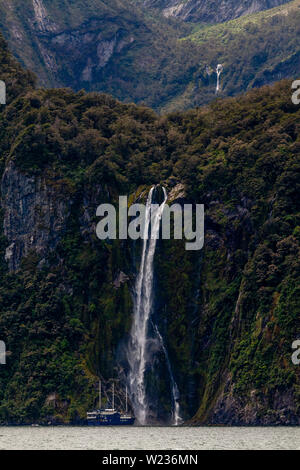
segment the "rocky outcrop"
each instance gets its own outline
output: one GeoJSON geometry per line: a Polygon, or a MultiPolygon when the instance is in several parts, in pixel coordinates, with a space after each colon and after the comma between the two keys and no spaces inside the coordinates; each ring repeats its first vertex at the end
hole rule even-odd
{"type": "Polygon", "coordinates": [[[121,286],[123,284],[129,280],[129,278],[124,272],[120,271],[116,277],[113,283],[115,289],[119,289],[121,286]]]}
{"type": "Polygon", "coordinates": [[[258,390],[253,389],[247,397],[239,396],[233,391],[234,385],[230,376],[228,374],[224,389],[218,398],[212,412],[211,416],[208,421],[208,424],[231,425],[246,425],[250,426],[257,425],[300,425],[300,420],[295,403],[295,397],[290,389],[282,393],[276,392],[271,402],[258,390]]]}
{"type": "Polygon", "coordinates": [[[4,212],[4,219],[3,223],[4,233],[7,239],[8,243],[5,256],[10,271],[15,271],[19,268],[22,257],[27,255],[32,252],[37,254],[41,264],[49,251],[54,250],[65,228],[71,202],[63,199],[57,192],[57,188],[44,178],[26,175],[17,169],[12,161],[10,161],[3,175],[1,188],[2,196],[2,205],[4,212]]]}
{"type": "MultiPolygon", "coordinates": [[[[120,53],[124,48],[134,42],[134,36],[120,29],[113,32],[108,36],[103,34],[100,21],[96,20],[78,30],[66,31],[56,34],[38,36],[39,47],[47,65],[54,73],[58,72],[57,80],[61,81],[60,76],[62,72],[59,68],[59,64],[62,57],[67,55],[67,60],[77,64],[76,74],[82,82],[92,82],[97,79],[97,73],[106,66],[113,56],[120,53]],[[52,63],[49,62],[49,57],[53,57],[52,63]]],[[[75,89],[79,86],[74,84],[75,89]]]]}
{"type": "Polygon", "coordinates": [[[168,195],[168,201],[171,202],[175,201],[176,200],[185,198],[186,194],[186,189],[183,183],[177,183],[170,191],[168,195]]]}
{"type": "Polygon", "coordinates": [[[238,2],[234,0],[208,1],[209,0],[189,0],[185,1],[181,0],[145,0],[144,2],[146,6],[160,8],[165,16],[167,17],[171,16],[180,18],[185,21],[196,22],[219,23],[264,10],[278,6],[287,2],[289,0],[247,0],[242,2],[238,2]]]}
{"type": "Polygon", "coordinates": [[[54,31],[56,30],[56,26],[55,22],[51,20],[45,7],[42,1],[43,0],[32,0],[35,18],[34,19],[34,23],[37,29],[44,32],[48,31],[54,31]]]}

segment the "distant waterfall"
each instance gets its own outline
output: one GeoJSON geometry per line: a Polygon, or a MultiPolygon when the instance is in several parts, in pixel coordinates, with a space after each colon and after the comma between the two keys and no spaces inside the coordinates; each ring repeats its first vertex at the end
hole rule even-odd
{"type": "Polygon", "coordinates": [[[154,187],[152,187],[149,193],[146,205],[142,255],[139,272],[137,278],[135,287],[134,310],[134,316],[129,345],[127,354],[129,366],[128,384],[132,404],[136,418],[140,424],[145,425],[147,421],[149,406],[147,398],[144,379],[147,363],[147,343],[149,320],[153,305],[153,263],[163,210],[167,200],[167,194],[165,188],[163,188],[164,196],[164,202],[159,206],[151,206],[153,197],[154,187]],[[149,237],[150,226],[151,224],[151,237],[149,237]]]}
{"type": "Polygon", "coordinates": [[[219,93],[220,89],[220,76],[223,71],[223,66],[222,64],[218,64],[216,70],[217,75],[217,79],[216,94],[219,93]]]}
{"type": "Polygon", "coordinates": [[[163,339],[157,327],[158,326],[155,326],[155,330],[156,332],[166,359],[168,369],[171,381],[171,385],[173,404],[173,423],[176,427],[177,426],[182,423],[182,419],[180,415],[179,394],[178,386],[177,385],[174,378],[169,358],[163,339]]]}

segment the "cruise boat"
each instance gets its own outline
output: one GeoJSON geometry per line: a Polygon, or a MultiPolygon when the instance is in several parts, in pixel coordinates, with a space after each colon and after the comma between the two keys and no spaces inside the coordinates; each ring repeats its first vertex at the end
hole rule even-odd
{"type": "Polygon", "coordinates": [[[113,383],[112,400],[112,407],[108,408],[102,409],[101,388],[101,381],[99,381],[99,408],[95,410],[87,412],[87,424],[90,426],[108,426],[133,425],[135,421],[134,417],[128,413],[128,399],[127,386],[126,389],[126,412],[120,412],[115,409],[114,390],[114,385],[113,383]]]}

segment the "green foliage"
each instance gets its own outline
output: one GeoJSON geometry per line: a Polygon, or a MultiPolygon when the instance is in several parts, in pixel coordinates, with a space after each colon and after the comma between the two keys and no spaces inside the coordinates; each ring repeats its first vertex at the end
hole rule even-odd
{"type": "MultiPolygon", "coordinates": [[[[44,264],[40,264],[40,255],[33,251],[27,254],[17,272],[9,274],[4,258],[7,241],[1,235],[0,337],[6,339],[9,353],[8,366],[0,369],[0,422],[64,421],[69,422],[82,418],[86,409],[94,405],[96,377],[101,374],[106,380],[118,374],[119,351],[130,329],[132,304],[131,291],[140,248],[121,241],[101,243],[94,235],[95,207],[102,202],[117,202],[119,194],[128,194],[131,202],[153,183],[163,183],[169,191],[179,182],[185,185],[187,202],[205,204],[206,224],[205,248],[199,254],[185,251],[183,242],[164,241],[158,245],[156,261],[157,306],[156,319],[168,349],[173,370],[181,392],[181,401],[185,416],[190,417],[197,413],[197,421],[208,422],[214,404],[228,378],[232,393],[246,406],[252,393],[268,396],[268,407],[264,403],[261,420],[269,409],[276,414],[276,395],[283,390],[292,394],[292,415],[299,405],[299,377],[290,361],[292,341],[299,336],[299,151],[299,108],[291,103],[290,82],[284,81],[273,86],[251,91],[242,97],[217,101],[209,107],[160,117],[147,108],[121,103],[106,95],[65,90],[34,89],[30,75],[21,92],[18,82],[26,79],[24,73],[16,74],[10,58],[3,53],[8,62],[7,77],[12,85],[10,102],[1,112],[0,151],[3,170],[10,161],[22,172],[40,178],[55,189],[53,204],[62,199],[68,202],[66,226],[54,251],[49,251],[44,264]],[[114,283],[121,270],[130,277],[117,288],[114,283]],[[55,403],[48,398],[55,394],[55,403]]],[[[162,382],[159,389],[167,390],[162,382]]]]}

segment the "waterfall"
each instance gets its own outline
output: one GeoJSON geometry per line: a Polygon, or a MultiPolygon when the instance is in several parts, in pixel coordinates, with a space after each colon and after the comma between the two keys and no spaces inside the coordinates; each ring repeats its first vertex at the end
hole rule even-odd
{"type": "Polygon", "coordinates": [[[171,380],[171,387],[173,403],[173,423],[176,427],[177,426],[182,423],[182,419],[180,415],[179,392],[179,390],[174,378],[169,358],[163,339],[156,325],[155,327],[154,327],[161,345],[161,347],[165,355],[166,360],[170,378],[171,380]]]}
{"type": "Polygon", "coordinates": [[[219,93],[220,89],[220,76],[223,70],[223,66],[222,64],[218,64],[216,70],[217,75],[217,79],[216,94],[219,93]]]}
{"type": "Polygon", "coordinates": [[[154,187],[152,187],[149,193],[146,205],[142,253],[139,271],[136,282],[135,288],[133,322],[127,354],[129,367],[128,382],[130,396],[135,415],[139,423],[144,426],[147,422],[147,419],[149,407],[144,380],[147,363],[147,345],[149,321],[153,305],[153,263],[163,210],[167,200],[167,194],[165,188],[163,188],[164,196],[164,201],[160,206],[156,205],[152,205],[154,187]],[[151,226],[151,237],[149,238],[150,224],[151,226]]]}

